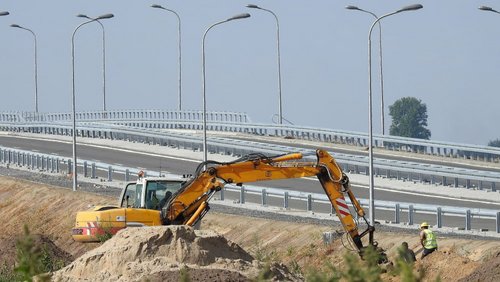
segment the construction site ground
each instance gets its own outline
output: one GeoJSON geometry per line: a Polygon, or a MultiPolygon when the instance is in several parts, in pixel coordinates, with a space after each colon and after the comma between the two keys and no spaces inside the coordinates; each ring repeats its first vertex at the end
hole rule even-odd
{"type": "MultiPolygon", "coordinates": [[[[327,271],[329,262],[341,270],[344,265],[344,256],[347,251],[340,235],[330,245],[324,245],[323,232],[332,230],[332,226],[318,225],[302,220],[297,222],[267,218],[260,218],[219,212],[215,207],[203,220],[200,234],[189,231],[144,230],[136,229],[103,243],[77,243],[72,240],[71,231],[77,211],[87,209],[90,204],[116,204],[116,198],[81,191],[75,192],[65,188],[2,176],[0,180],[0,264],[13,267],[16,257],[16,241],[23,233],[23,225],[27,225],[38,242],[44,242],[51,254],[66,264],[73,263],[53,276],[56,280],[69,281],[89,279],[124,281],[138,281],[142,279],[153,281],[178,281],[183,269],[187,269],[191,281],[246,281],[255,277],[262,269],[265,261],[273,260],[274,278],[278,280],[301,280],[307,278],[307,274],[316,271],[327,271]],[[175,233],[176,241],[157,239],[168,237],[165,232],[175,233]],[[162,243],[171,246],[161,248],[162,243]]],[[[500,281],[500,240],[492,239],[438,235],[439,250],[423,260],[418,259],[414,269],[425,269],[426,281],[433,281],[438,276],[444,281],[500,281]]],[[[387,250],[389,257],[394,259],[397,248],[405,240],[418,256],[421,251],[418,240],[418,229],[395,231],[377,231],[376,238],[380,246],[387,250]]],[[[384,281],[399,281],[399,278],[384,273],[384,281]]],[[[342,231],[337,225],[334,229],[342,231]]]]}

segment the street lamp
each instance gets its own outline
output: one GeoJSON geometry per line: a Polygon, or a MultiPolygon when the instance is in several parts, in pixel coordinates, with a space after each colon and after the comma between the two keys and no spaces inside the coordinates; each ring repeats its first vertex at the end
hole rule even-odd
{"type": "Polygon", "coordinates": [[[374,27],[378,22],[384,18],[401,12],[417,10],[423,8],[423,6],[419,4],[409,5],[398,10],[384,15],[376,19],[371,26],[369,31],[368,38],[368,58],[369,90],[369,199],[370,197],[369,210],[370,215],[369,217],[371,225],[375,225],[374,212],[374,186],[373,163],[373,147],[372,145],[373,141],[372,130],[373,126],[372,121],[372,89],[371,66],[371,34],[374,27]]]}
{"type": "Polygon", "coordinates": [[[207,133],[206,126],[207,122],[206,109],[206,100],[205,67],[205,42],[206,36],[209,30],[218,25],[227,22],[234,20],[242,19],[250,17],[250,14],[246,13],[242,13],[244,14],[239,14],[225,20],[217,22],[208,27],[205,32],[203,36],[202,43],[202,80],[203,102],[203,145],[204,157],[203,159],[205,163],[208,157],[207,150],[207,133]]]}
{"type": "Polygon", "coordinates": [[[180,16],[176,12],[172,10],[156,4],[151,5],[152,9],[153,8],[161,9],[173,13],[177,17],[178,23],[178,78],[179,82],[178,89],[178,110],[181,111],[182,109],[182,104],[181,89],[182,85],[181,58],[181,23],[180,16]]]}
{"type": "Polygon", "coordinates": [[[12,24],[9,26],[16,28],[17,28],[28,31],[29,32],[33,35],[34,41],[34,73],[35,91],[35,113],[38,113],[38,89],[37,70],[37,39],[35,34],[31,29],[20,26],[16,24],[12,24]]]}
{"type": "MultiPolygon", "coordinates": [[[[385,117],[384,96],[383,71],[382,49],[382,29],[380,21],[378,24],[379,30],[379,50],[380,72],[380,76],[381,98],[381,127],[382,135],[385,135],[385,117]]],[[[346,9],[359,11],[370,14],[371,15],[377,20],[378,16],[372,12],[359,8],[356,6],[348,5],[350,6],[346,6],[346,9]]]]}
{"type": "Polygon", "coordinates": [[[84,22],[77,26],[73,32],[72,37],[71,45],[72,49],[71,56],[72,54],[72,115],[73,123],[72,128],[72,132],[73,162],[72,166],[73,176],[73,191],[76,191],[77,185],[77,163],[76,140],[76,123],[75,90],[75,71],[74,48],[74,38],[77,30],[84,25],[89,23],[103,19],[109,19],[115,16],[112,14],[105,14],[96,18],[88,20],[89,21],[84,22]]]}
{"type": "MultiPolygon", "coordinates": [[[[104,25],[97,19],[95,19],[83,14],[78,14],[77,17],[85,18],[91,20],[96,21],[101,26],[102,32],[102,61],[103,84],[103,110],[105,113],[106,109],[106,66],[105,43],[105,32],[104,25]]],[[[113,17],[113,16],[114,15],[110,16],[113,17]]]]}
{"type": "Polygon", "coordinates": [[[282,124],[283,120],[282,107],[282,91],[281,82],[280,51],[280,34],[279,23],[278,18],[276,14],[270,10],[261,7],[253,4],[249,4],[245,7],[262,10],[270,13],[273,15],[276,21],[277,33],[277,59],[278,71],[278,75],[279,107],[279,121],[278,119],[279,124],[282,124]]]}

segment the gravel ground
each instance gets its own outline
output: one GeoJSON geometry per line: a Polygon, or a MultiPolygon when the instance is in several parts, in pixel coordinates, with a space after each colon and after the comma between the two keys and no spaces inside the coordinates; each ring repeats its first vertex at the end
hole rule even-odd
{"type": "MultiPolygon", "coordinates": [[[[341,226],[339,221],[326,218],[306,216],[297,216],[263,210],[262,208],[252,208],[247,204],[244,208],[229,204],[220,204],[213,200],[210,204],[211,211],[227,214],[237,215],[274,220],[296,223],[313,224],[327,226],[331,226],[337,229],[341,226]]],[[[18,169],[11,167],[0,166],[0,175],[23,179],[29,181],[51,185],[67,189],[72,189],[72,180],[63,174],[59,175],[55,174],[46,174],[24,169],[18,169]]],[[[116,197],[120,197],[121,188],[113,187],[113,183],[101,182],[98,179],[93,182],[84,182],[85,179],[80,179],[78,190],[87,192],[116,197]]],[[[390,232],[410,234],[415,234],[416,228],[411,228],[394,225],[380,224],[376,226],[376,230],[386,232],[390,232]]],[[[451,233],[446,230],[435,230],[436,232],[445,237],[467,239],[498,240],[498,238],[494,238],[482,236],[478,236],[471,234],[451,233]]],[[[366,224],[360,224],[360,229],[364,230],[366,224]]]]}

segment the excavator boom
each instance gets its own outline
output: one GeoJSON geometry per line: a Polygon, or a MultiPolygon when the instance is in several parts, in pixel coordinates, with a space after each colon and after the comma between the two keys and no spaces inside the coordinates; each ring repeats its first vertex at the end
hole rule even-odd
{"type": "MultiPolygon", "coordinates": [[[[193,179],[185,184],[170,200],[162,211],[162,219],[164,224],[182,224],[193,225],[205,215],[209,208],[208,202],[214,193],[222,189],[225,184],[235,184],[239,185],[252,182],[298,178],[316,176],[319,180],[335,211],[344,229],[353,241],[359,251],[364,248],[360,238],[369,233],[371,238],[374,230],[372,226],[367,223],[368,228],[360,236],[357,224],[345,199],[345,194],[349,198],[358,217],[366,218],[364,211],[350,189],[349,180],[334,159],[326,150],[316,150],[317,162],[304,162],[302,154],[296,153],[272,157],[268,157],[261,154],[252,154],[228,163],[222,163],[211,161],[200,164],[193,179]]],[[[370,244],[374,243],[370,240],[370,244]]]]}

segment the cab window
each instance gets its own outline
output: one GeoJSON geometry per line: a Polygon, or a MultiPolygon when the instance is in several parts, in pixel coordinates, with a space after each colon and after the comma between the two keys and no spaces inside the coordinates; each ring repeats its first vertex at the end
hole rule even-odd
{"type": "Polygon", "coordinates": [[[171,196],[181,188],[182,182],[162,181],[148,181],[146,189],[146,209],[154,209],[159,210],[167,203],[171,196]]]}
{"type": "Polygon", "coordinates": [[[140,207],[141,201],[140,201],[142,189],[142,185],[141,184],[135,185],[137,184],[128,184],[125,189],[125,192],[121,203],[121,207],[129,207],[137,208],[140,207]],[[128,206],[127,205],[127,196],[128,198],[128,206]]]}

